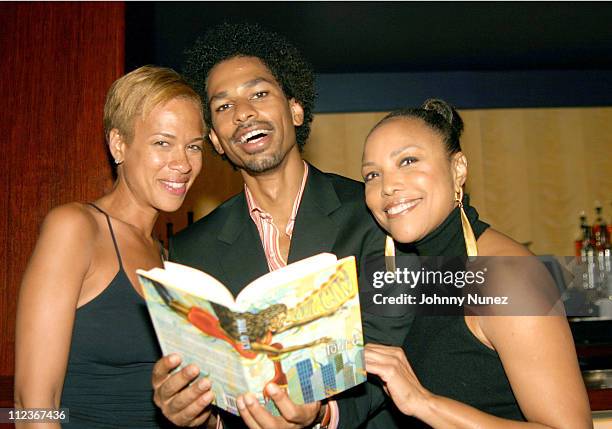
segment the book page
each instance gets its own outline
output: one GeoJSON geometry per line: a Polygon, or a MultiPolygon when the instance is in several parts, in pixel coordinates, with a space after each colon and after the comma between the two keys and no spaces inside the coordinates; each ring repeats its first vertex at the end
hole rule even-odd
{"type": "Polygon", "coordinates": [[[260,277],[249,284],[240,292],[236,298],[236,303],[237,307],[244,311],[247,306],[256,302],[259,298],[270,294],[274,295],[276,289],[286,287],[285,285],[291,283],[312,272],[314,272],[326,267],[335,266],[337,260],[336,256],[330,253],[320,253],[320,254],[295,262],[282,268],[268,273],[260,277]]]}
{"type": "Polygon", "coordinates": [[[155,268],[148,271],[138,270],[136,271],[138,275],[143,276],[198,297],[201,297],[225,306],[230,307],[235,305],[233,295],[222,283],[212,276],[199,270],[188,266],[167,261],[164,261],[164,269],[155,268]]]}
{"type": "Polygon", "coordinates": [[[181,367],[193,363],[201,369],[202,375],[211,379],[216,405],[236,414],[238,413],[235,400],[238,395],[248,391],[240,355],[246,354],[252,356],[237,341],[228,334],[229,329],[224,325],[223,314],[229,310],[218,304],[183,292],[177,289],[167,288],[162,284],[148,278],[140,276],[146,301],[163,354],[178,353],[183,359],[181,367]]]}

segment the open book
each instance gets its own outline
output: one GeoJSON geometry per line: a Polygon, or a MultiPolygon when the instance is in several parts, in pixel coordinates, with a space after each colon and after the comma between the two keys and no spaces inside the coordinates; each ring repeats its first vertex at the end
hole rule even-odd
{"type": "Polygon", "coordinates": [[[275,408],[263,392],[267,383],[273,382],[286,389],[295,403],[307,403],[323,399],[365,381],[362,328],[354,256],[338,260],[333,254],[323,253],[294,263],[256,279],[243,289],[235,299],[227,288],[215,278],[193,268],[166,261],[163,268],[137,271],[163,354],[178,353],[183,357],[183,365],[194,363],[211,379],[216,405],[238,415],[235,397],[250,391],[273,413],[275,408]]]}

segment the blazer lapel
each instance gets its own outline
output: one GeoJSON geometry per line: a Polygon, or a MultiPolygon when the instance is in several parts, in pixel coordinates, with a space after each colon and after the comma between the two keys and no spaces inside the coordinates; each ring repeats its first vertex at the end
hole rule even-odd
{"type": "Polygon", "coordinates": [[[250,282],[268,272],[267,262],[257,229],[249,215],[245,197],[243,192],[234,207],[217,237],[220,242],[218,247],[220,264],[225,274],[224,282],[231,279],[226,285],[235,295],[243,289],[250,282]]]}
{"type": "Polygon", "coordinates": [[[323,252],[331,252],[335,243],[338,231],[338,227],[329,215],[342,206],[330,181],[325,174],[309,164],[309,174],[296,219],[289,252],[288,263],[296,261],[323,252]]]}
{"type": "MultiPolygon", "coordinates": [[[[292,237],[288,261],[290,263],[323,252],[332,252],[338,231],[338,227],[330,215],[342,205],[328,177],[311,165],[309,165],[309,174],[298,212],[292,237]]],[[[218,248],[220,265],[224,273],[223,280],[231,291],[236,294],[250,282],[268,272],[268,267],[265,255],[257,229],[249,215],[245,197],[243,192],[235,204],[217,237],[219,244],[218,248]],[[227,281],[231,278],[232,282],[227,281]]]]}

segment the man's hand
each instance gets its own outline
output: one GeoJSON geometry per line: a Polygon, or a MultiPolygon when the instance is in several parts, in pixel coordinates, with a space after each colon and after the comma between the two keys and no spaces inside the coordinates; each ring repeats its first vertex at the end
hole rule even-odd
{"type": "Polygon", "coordinates": [[[249,428],[254,429],[294,429],[301,428],[312,425],[319,414],[321,407],[321,401],[313,403],[301,405],[297,405],[291,401],[285,390],[281,389],[276,384],[270,384],[266,387],[266,391],[275,403],[281,415],[280,417],[272,416],[259,402],[253,394],[248,393],[237,398],[238,409],[242,418],[249,428]]]}
{"type": "Polygon", "coordinates": [[[176,353],[164,357],[157,361],[153,369],[152,380],[154,391],[154,402],[162,411],[165,416],[175,425],[193,427],[203,424],[211,417],[211,403],[214,398],[210,381],[206,377],[194,382],[198,377],[201,371],[194,365],[189,365],[174,374],[170,375],[171,371],[181,363],[181,359],[176,353]]]}

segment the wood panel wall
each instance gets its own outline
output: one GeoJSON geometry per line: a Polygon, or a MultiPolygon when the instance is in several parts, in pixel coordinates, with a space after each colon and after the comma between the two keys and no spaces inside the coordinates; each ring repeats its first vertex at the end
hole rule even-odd
{"type": "Polygon", "coordinates": [[[21,277],[38,235],[39,224],[51,207],[71,201],[90,201],[110,188],[112,183],[102,128],[102,113],[105,94],[111,83],[124,72],[124,2],[110,3],[4,3],[0,15],[0,51],[2,55],[0,66],[2,129],[2,181],[0,185],[0,258],[2,262],[0,302],[0,406],[12,406],[12,376],[14,372],[14,332],[16,300],[21,277]]]}

